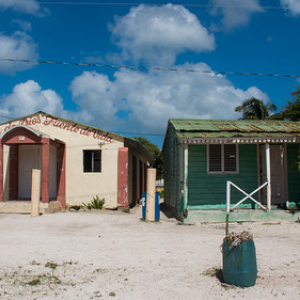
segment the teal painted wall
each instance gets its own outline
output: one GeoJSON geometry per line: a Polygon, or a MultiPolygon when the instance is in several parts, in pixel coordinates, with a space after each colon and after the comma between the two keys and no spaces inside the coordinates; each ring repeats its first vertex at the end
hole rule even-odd
{"type": "Polygon", "coordinates": [[[173,127],[169,127],[166,137],[164,152],[164,202],[169,204],[174,207],[179,208],[181,203],[180,188],[180,155],[179,151],[180,147],[177,142],[175,135],[175,131],[173,127]]]}
{"type": "MultiPolygon", "coordinates": [[[[226,204],[226,183],[228,179],[244,190],[249,193],[256,189],[258,187],[257,168],[257,150],[256,145],[239,145],[239,174],[207,174],[206,145],[189,145],[189,169],[188,188],[189,186],[188,195],[188,206],[199,205],[207,205],[226,204]]],[[[236,203],[243,198],[243,194],[232,186],[231,195],[232,203],[236,203]]],[[[257,194],[253,196],[257,201],[258,197],[257,194]]]]}
{"type": "Polygon", "coordinates": [[[299,144],[288,144],[287,147],[288,167],[288,183],[289,199],[287,199],[291,202],[295,202],[299,203],[300,201],[300,173],[295,166],[295,164],[297,160],[299,148],[299,144]]]}

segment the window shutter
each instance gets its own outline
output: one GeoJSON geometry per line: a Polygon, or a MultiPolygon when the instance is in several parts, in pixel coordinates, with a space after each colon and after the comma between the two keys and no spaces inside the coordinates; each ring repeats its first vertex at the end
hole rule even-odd
{"type": "Polygon", "coordinates": [[[237,154],[236,145],[232,144],[225,144],[224,147],[224,171],[227,172],[236,172],[237,170],[237,154]]]}
{"type": "Polygon", "coordinates": [[[222,170],[222,150],[221,145],[209,145],[209,171],[212,172],[221,172],[222,170]]]}

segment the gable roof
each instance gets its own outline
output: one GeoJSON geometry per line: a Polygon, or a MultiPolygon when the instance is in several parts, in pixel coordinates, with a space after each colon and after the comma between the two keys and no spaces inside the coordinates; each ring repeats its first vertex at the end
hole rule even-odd
{"type": "Polygon", "coordinates": [[[182,144],[194,144],[217,143],[223,142],[244,143],[266,143],[264,142],[279,143],[288,142],[292,143],[299,142],[300,132],[300,122],[279,121],[269,120],[214,120],[192,119],[169,119],[162,150],[163,154],[165,152],[166,142],[172,128],[175,132],[175,136],[182,144]]]}
{"type": "MultiPolygon", "coordinates": [[[[12,123],[21,119],[25,119],[40,114],[45,115],[51,117],[55,119],[58,119],[64,122],[70,123],[75,123],[81,127],[89,127],[90,129],[94,129],[99,130],[104,133],[107,133],[120,138],[124,139],[124,142],[125,148],[127,144],[128,145],[132,147],[142,154],[146,157],[148,161],[152,162],[154,160],[152,156],[139,141],[136,140],[125,136],[104,130],[91,126],[77,122],[67,119],[53,115],[47,113],[42,111],[39,111],[32,114],[20,117],[0,124],[0,126],[6,124],[12,123]]],[[[37,130],[34,131],[38,132],[37,130]]]]}
{"type": "Polygon", "coordinates": [[[277,121],[253,120],[216,120],[182,119],[170,119],[168,123],[173,126],[176,131],[176,135],[180,138],[186,139],[195,138],[222,138],[245,137],[291,137],[300,136],[300,122],[277,121]]]}

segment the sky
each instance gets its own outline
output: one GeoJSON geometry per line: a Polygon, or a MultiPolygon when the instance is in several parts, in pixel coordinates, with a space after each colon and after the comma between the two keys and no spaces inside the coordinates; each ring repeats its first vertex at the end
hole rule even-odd
{"type": "Polygon", "coordinates": [[[0,0],[0,123],[41,111],[130,137],[142,136],[161,147],[169,118],[237,119],[242,116],[233,109],[247,99],[255,96],[266,103],[273,102],[280,111],[300,84],[300,0],[229,0],[143,1],[71,0],[60,1],[12,0],[0,0]],[[217,72],[244,73],[297,76],[296,78],[284,77],[223,74],[217,72]],[[19,60],[53,62],[64,62],[69,64],[55,64],[15,62],[19,60]]]}

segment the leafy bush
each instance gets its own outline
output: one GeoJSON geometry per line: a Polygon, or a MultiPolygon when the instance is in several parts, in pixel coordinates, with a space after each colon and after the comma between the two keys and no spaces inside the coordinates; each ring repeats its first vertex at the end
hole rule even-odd
{"type": "Polygon", "coordinates": [[[94,199],[89,203],[85,204],[87,203],[82,203],[83,207],[89,209],[89,210],[94,209],[102,210],[100,209],[102,209],[104,204],[105,204],[105,200],[104,198],[100,200],[98,196],[92,198],[94,199]]]}

